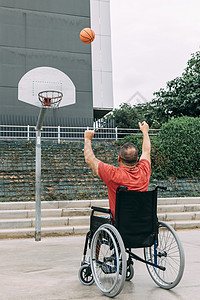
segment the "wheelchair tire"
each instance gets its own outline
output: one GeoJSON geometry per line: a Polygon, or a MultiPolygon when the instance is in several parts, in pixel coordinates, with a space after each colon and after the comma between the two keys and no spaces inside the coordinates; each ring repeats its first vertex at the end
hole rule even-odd
{"type": "Polygon", "coordinates": [[[104,224],[98,228],[93,237],[91,243],[91,249],[90,262],[93,276],[96,284],[103,294],[111,298],[119,294],[123,287],[125,282],[126,272],[126,254],[123,242],[121,237],[119,233],[116,228],[112,225],[108,224],[104,224]]]}
{"type": "MultiPolygon", "coordinates": [[[[159,230],[158,238],[157,255],[157,264],[166,268],[165,272],[153,266],[146,264],[149,273],[151,277],[158,286],[165,289],[170,289],[176,286],[180,281],[182,277],[184,271],[185,261],[184,251],[178,236],[173,228],[168,224],[164,222],[158,222],[159,230]]],[[[154,245],[144,249],[145,260],[149,261],[154,263],[154,245]]]]}
{"type": "Polygon", "coordinates": [[[129,281],[133,278],[134,274],[134,269],[132,264],[131,263],[128,267],[127,265],[126,275],[126,279],[124,280],[129,281]]]}
{"type": "Polygon", "coordinates": [[[94,283],[94,279],[92,273],[91,268],[89,264],[85,264],[81,266],[79,270],[78,275],[80,282],[84,285],[90,286],[91,285],[94,283]]]}

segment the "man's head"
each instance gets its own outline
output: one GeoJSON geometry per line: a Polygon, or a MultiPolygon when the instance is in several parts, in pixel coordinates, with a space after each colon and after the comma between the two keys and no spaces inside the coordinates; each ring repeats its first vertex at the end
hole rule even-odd
{"type": "Polygon", "coordinates": [[[120,149],[118,158],[119,166],[124,166],[131,167],[135,165],[138,159],[138,150],[136,146],[134,144],[130,143],[125,143],[120,149]]]}

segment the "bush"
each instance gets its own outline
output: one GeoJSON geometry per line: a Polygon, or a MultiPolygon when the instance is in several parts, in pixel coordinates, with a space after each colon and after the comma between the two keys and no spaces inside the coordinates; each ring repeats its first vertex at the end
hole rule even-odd
{"type": "Polygon", "coordinates": [[[163,168],[164,174],[168,176],[173,176],[179,178],[187,178],[196,176],[200,176],[200,118],[188,117],[185,116],[180,118],[172,119],[167,123],[163,124],[159,133],[157,137],[157,153],[153,159],[158,159],[161,154],[162,159],[162,163],[160,164],[163,168]]]}

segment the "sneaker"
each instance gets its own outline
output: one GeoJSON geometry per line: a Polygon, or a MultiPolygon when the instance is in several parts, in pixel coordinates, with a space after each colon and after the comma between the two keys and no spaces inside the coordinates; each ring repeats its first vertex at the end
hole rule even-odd
{"type": "Polygon", "coordinates": [[[102,271],[106,274],[109,274],[116,273],[116,267],[114,266],[112,266],[104,264],[104,265],[101,266],[102,271]]]}

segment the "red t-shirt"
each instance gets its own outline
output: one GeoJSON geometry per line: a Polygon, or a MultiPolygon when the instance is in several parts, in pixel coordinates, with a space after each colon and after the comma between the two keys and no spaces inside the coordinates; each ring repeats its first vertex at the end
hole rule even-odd
{"type": "Polygon", "coordinates": [[[102,162],[99,163],[98,168],[99,175],[101,179],[107,186],[109,201],[109,205],[114,218],[115,218],[115,211],[116,191],[117,187],[121,185],[128,187],[129,190],[142,191],[147,191],[149,183],[151,172],[151,166],[149,161],[145,159],[141,159],[137,165],[132,169],[125,167],[115,167],[112,165],[106,164],[102,162]]]}

